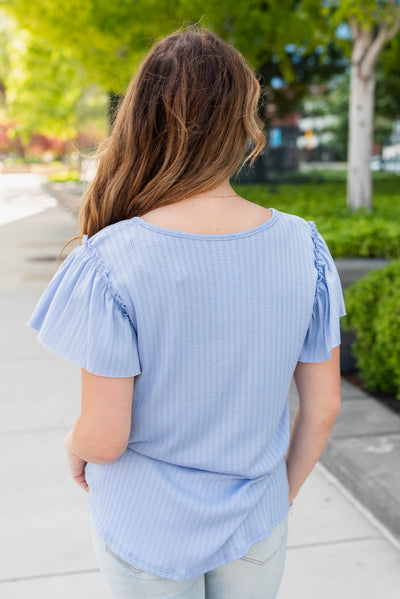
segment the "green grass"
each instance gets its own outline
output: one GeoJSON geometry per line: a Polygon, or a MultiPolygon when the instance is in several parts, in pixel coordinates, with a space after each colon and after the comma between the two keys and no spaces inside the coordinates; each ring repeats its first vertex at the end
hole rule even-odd
{"type": "Polygon", "coordinates": [[[389,258],[400,257],[400,176],[389,173],[373,172],[374,208],[372,215],[363,209],[352,212],[348,209],[346,202],[346,171],[315,171],[311,173],[297,173],[297,183],[289,183],[281,180],[263,184],[239,184],[232,182],[232,188],[248,200],[268,208],[272,207],[281,211],[298,215],[307,220],[313,220],[321,234],[325,239],[334,257],[380,257],[389,258]]]}

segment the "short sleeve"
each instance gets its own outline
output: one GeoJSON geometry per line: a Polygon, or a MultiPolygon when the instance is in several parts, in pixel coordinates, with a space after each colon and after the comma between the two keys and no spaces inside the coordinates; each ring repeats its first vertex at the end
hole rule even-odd
{"type": "Polygon", "coordinates": [[[317,279],[312,316],[298,360],[302,362],[319,362],[329,360],[331,356],[331,350],[341,343],[340,328],[340,317],[346,315],[346,311],[341,283],[337,269],[331,254],[325,241],[317,229],[313,221],[308,221],[314,246],[314,259],[317,272],[317,279]]]}
{"type": "Polygon", "coordinates": [[[137,333],[126,307],[111,282],[102,260],[97,255],[89,244],[88,236],[84,235],[82,245],[77,246],[65,259],[42,294],[26,325],[38,331],[37,340],[47,348],[94,374],[109,377],[130,377],[141,373],[137,341],[137,333]]]}

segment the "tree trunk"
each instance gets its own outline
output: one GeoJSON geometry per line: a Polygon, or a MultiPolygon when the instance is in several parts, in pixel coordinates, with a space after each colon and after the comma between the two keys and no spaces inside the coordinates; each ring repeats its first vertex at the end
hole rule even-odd
{"type": "MultiPolygon", "coordinates": [[[[352,211],[364,206],[368,211],[372,211],[372,176],[370,166],[370,160],[372,151],[375,90],[375,70],[373,69],[367,73],[363,72],[362,65],[352,60],[350,92],[349,119],[348,164],[347,187],[347,198],[348,206],[352,211]]],[[[356,42],[354,45],[355,51],[359,52],[356,42]]]]}
{"type": "Polygon", "coordinates": [[[348,159],[347,198],[348,206],[352,211],[360,207],[365,207],[368,211],[372,211],[372,179],[370,161],[372,151],[376,69],[377,60],[385,44],[395,36],[400,31],[400,7],[396,8],[396,2],[392,0],[385,15],[387,19],[380,18],[378,22],[366,24],[366,28],[359,24],[353,14],[349,18],[349,22],[353,40],[353,44],[351,60],[351,82],[350,89],[348,159]],[[380,24],[376,36],[374,35],[377,24],[380,24]]]}

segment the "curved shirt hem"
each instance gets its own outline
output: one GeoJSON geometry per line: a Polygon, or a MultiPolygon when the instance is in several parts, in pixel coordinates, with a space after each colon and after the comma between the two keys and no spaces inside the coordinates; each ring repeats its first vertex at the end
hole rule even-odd
{"type": "MultiPolygon", "coordinates": [[[[147,572],[155,576],[164,577],[178,581],[182,581],[197,577],[207,572],[223,566],[246,555],[252,545],[269,537],[274,529],[289,513],[288,507],[286,507],[273,522],[268,529],[265,529],[252,537],[250,541],[241,549],[226,555],[223,558],[212,561],[207,565],[206,569],[202,568],[188,572],[183,575],[178,574],[135,556],[133,553],[119,550],[119,545],[112,535],[102,528],[97,528],[97,530],[104,543],[122,559],[139,569],[147,572]]],[[[96,527],[97,523],[95,518],[96,527]]]]}

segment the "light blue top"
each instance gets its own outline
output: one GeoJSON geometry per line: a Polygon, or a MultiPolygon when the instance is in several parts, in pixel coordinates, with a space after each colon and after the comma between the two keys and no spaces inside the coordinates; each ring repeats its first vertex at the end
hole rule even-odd
{"type": "Polygon", "coordinates": [[[126,561],[153,574],[181,581],[194,577],[243,556],[252,544],[269,536],[271,529],[287,515],[289,507],[286,455],[290,434],[288,391],[297,362],[319,362],[331,358],[331,349],[340,343],[340,317],[346,313],[339,277],[329,249],[312,221],[271,208],[272,217],[259,226],[235,233],[210,235],[184,232],[158,226],[136,217],[107,226],[75,248],[62,263],[41,296],[27,325],[39,331],[38,342],[96,375],[111,377],[135,377],[130,443],[121,457],[107,464],[87,464],[86,473],[89,488],[89,505],[101,538],[126,561]]]}

